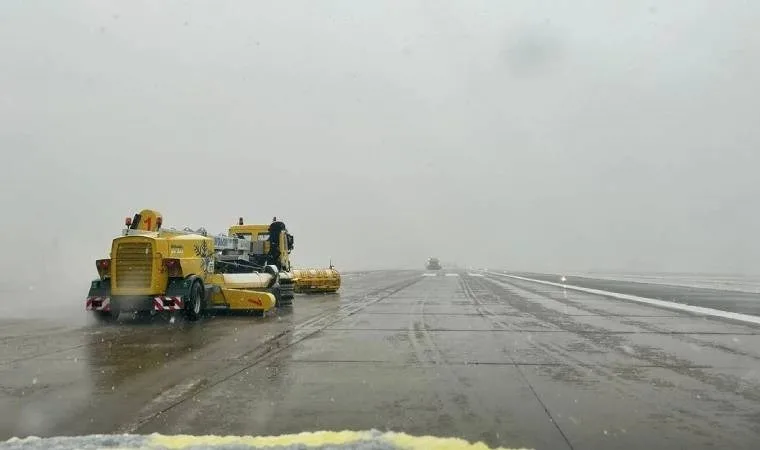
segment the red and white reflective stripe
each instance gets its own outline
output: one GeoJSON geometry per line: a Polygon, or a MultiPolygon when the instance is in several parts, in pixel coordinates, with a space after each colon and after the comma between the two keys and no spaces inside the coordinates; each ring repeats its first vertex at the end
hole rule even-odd
{"type": "Polygon", "coordinates": [[[156,311],[163,311],[182,310],[184,305],[181,296],[158,296],[154,297],[153,304],[153,309],[156,311]]]}
{"type": "Polygon", "coordinates": [[[86,301],[86,311],[110,311],[110,297],[88,297],[86,301]]]}

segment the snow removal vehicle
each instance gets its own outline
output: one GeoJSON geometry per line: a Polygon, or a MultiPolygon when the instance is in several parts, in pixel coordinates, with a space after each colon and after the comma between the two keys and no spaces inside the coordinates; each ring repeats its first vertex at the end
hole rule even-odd
{"type": "Polygon", "coordinates": [[[429,257],[426,263],[426,268],[429,270],[438,270],[442,269],[439,259],[434,257],[429,257]]]}
{"type": "MultiPolygon", "coordinates": [[[[294,292],[307,294],[324,293],[335,293],[341,287],[341,275],[334,267],[331,261],[328,268],[291,268],[289,259],[287,255],[281,255],[282,264],[281,269],[291,273],[294,292]]],[[[270,225],[261,224],[255,225],[241,225],[230,227],[228,234],[264,243],[260,255],[281,254],[278,248],[272,250],[272,246],[278,246],[278,239],[272,240],[271,236],[277,236],[280,228],[284,229],[284,225],[275,217],[270,225]]],[[[293,236],[287,233],[288,253],[293,249],[293,236]]],[[[259,263],[265,264],[266,260],[259,263]]]]}
{"type": "Polygon", "coordinates": [[[224,234],[209,237],[205,229],[194,230],[187,228],[180,230],[162,228],[162,214],[152,210],[143,210],[132,218],[127,217],[122,235],[113,239],[109,258],[95,261],[99,277],[92,282],[86,301],[86,309],[100,319],[115,320],[121,312],[134,312],[138,314],[152,314],[164,312],[181,312],[190,320],[197,320],[205,312],[215,310],[236,310],[263,313],[273,308],[291,306],[294,296],[293,276],[290,272],[289,254],[293,248],[293,236],[287,231],[285,224],[276,220],[269,226],[245,225],[242,218],[224,234]]]}

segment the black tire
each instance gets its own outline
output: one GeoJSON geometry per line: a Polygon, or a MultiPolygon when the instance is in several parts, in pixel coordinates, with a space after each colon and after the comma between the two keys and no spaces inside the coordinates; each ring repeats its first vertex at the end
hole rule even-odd
{"type": "Polygon", "coordinates": [[[287,308],[292,307],[294,297],[294,293],[292,289],[282,289],[281,287],[280,294],[280,300],[277,306],[287,308]]]}
{"type": "Polygon", "coordinates": [[[274,284],[270,289],[270,293],[275,297],[275,308],[278,308],[282,306],[283,299],[282,296],[282,291],[280,286],[279,283],[274,284]]]}
{"type": "Polygon", "coordinates": [[[184,310],[186,319],[190,321],[196,321],[201,318],[204,308],[204,291],[201,282],[195,281],[191,287],[189,296],[185,304],[185,310],[184,310]]]}

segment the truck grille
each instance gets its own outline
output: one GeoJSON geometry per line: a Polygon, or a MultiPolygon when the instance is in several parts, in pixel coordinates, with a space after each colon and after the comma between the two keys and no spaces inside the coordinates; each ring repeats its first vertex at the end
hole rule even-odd
{"type": "Polygon", "coordinates": [[[149,242],[125,243],[118,243],[115,264],[115,280],[117,288],[147,288],[151,287],[151,276],[153,259],[152,244],[149,242]]]}

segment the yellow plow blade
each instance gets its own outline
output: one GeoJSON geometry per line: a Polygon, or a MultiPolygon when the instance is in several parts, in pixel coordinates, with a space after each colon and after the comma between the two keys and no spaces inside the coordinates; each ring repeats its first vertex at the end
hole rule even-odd
{"type": "Polygon", "coordinates": [[[221,291],[225,301],[231,310],[259,310],[268,311],[274,307],[276,301],[274,295],[267,292],[238,289],[222,288],[221,291]]]}
{"type": "Polygon", "coordinates": [[[294,280],[295,292],[300,293],[331,293],[335,292],[340,288],[341,282],[340,272],[332,268],[326,269],[311,269],[295,269],[292,271],[294,280]]]}

